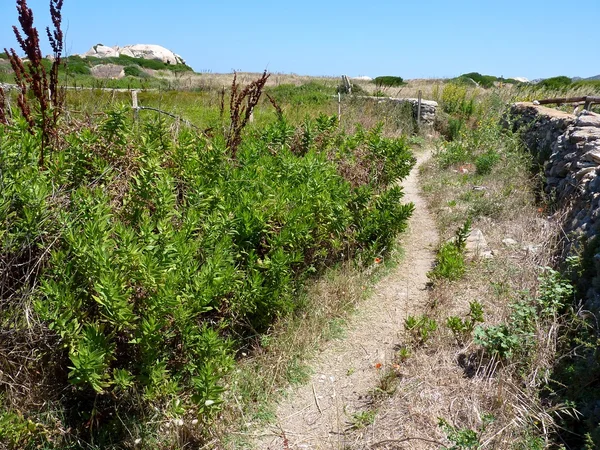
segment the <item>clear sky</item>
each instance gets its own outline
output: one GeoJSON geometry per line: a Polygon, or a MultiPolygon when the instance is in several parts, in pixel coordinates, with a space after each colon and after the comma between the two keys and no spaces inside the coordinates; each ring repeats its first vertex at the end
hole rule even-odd
{"type": "MultiPolygon", "coordinates": [[[[92,45],[160,44],[181,55],[196,71],[229,72],[233,70],[282,72],[312,75],[394,75],[409,78],[452,77],[474,71],[495,76],[538,78],[562,75],[587,77],[600,74],[600,39],[596,24],[600,18],[600,0],[504,0],[499,2],[467,0],[390,1],[320,0],[283,1],[263,0],[183,1],[171,0],[64,0],[63,19],[67,35],[66,51],[70,54],[86,52],[92,45]]],[[[17,46],[10,26],[18,23],[14,0],[0,0],[0,47],[17,46]]],[[[27,4],[33,9],[38,29],[42,30],[50,23],[47,0],[29,0],[27,4]]]]}

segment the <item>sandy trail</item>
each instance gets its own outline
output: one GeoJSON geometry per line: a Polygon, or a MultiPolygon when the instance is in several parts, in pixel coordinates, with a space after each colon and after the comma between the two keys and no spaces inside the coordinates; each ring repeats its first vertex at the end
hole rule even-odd
{"type": "Polygon", "coordinates": [[[373,295],[359,307],[359,311],[352,319],[344,339],[330,342],[312,364],[314,373],[308,383],[293,390],[277,407],[277,422],[264,432],[255,444],[255,448],[271,450],[296,449],[346,449],[355,447],[350,428],[355,413],[366,410],[369,393],[377,384],[385,367],[390,364],[395,352],[394,346],[400,341],[399,333],[403,330],[404,318],[419,311],[427,301],[427,273],[433,265],[438,237],[434,222],[427,209],[425,200],[420,195],[418,184],[418,166],[429,158],[431,152],[424,152],[418,156],[417,165],[403,182],[405,201],[415,203],[415,209],[407,231],[401,238],[405,254],[403,262],[377,284],[373,295]]]}

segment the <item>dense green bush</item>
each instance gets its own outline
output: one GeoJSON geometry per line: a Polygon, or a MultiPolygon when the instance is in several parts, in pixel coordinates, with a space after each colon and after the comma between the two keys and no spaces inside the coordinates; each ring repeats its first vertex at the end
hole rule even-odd
{"type": "MultiPolygon", "coordinates": [[[[52,384],[40,383],[55,413],[49,415],[36,410],[15,410],[0,397],[0,423],[6,425],[0,437],[18,447],[54,437],[60,446],[79,438],[105,448],[130,438],[131,429],[150,421],[157,426],[178,418],[196,418],[206,425],[219,410],[224,388],[220,380],[232,368],[235,352],[257,333],[265,331],[278,316],[295,311],[303,281],[335,263],[359,254],[365,262],[389,249],[397,232],[404,228],[413,206],[401,204],[402,190],[394,182],[406,176],[415,161],[403,139],[383,139],[380,128],[348,135],[338,130],[336,117],[322,116],[295,129],[282,118],[243,140],[233,161],[220,136],[210,139],[183,130],[175,137],[162,121],[148,121],[133,129],[127,109],[110,111],[100,125],[64,132],[62,147],[47,157],[45,167],[39,167],[40,134],[30,135],[24,123],[0,127],[0,250],[3,278],[2,293],[10,302],[0,301],[1,330],[12,330],[1,345],[32,349],[31,371],[51,377],[52,384]],[[59,438],[53,433],[58,425],[69,432],[59,438]],[[35,323],[35,340],[31,340],[31,317],[35,323]]],[[[18,364],[9,361],[5,368],[18,381],[18,364]]]]}
{"type": "Polygon", "coordinates": [[[486,175],[490,173],[496,164],[500,161],[501,157],[499,153],[494,149],[490,149],[480,155],[475,159],[475,163],[476,169],[478,175],[486,175]]]}
{"type": "Polygon", "coordinates": [[[449,83],[444,86],[442,93],[441,104],[443,111],[449,114],[453,114],[462,118],[467,119],[472,116],[475,111],[475,95],[469,92],[467,88],[459,84],[453,83],[449,83]]]}
{"type": "Polygon", "coordinates": [[[489,88],[494,86],[494,82],[498,80],[498,78],[494,76],[484,75],[480,75],[482,74],[475,72],[464,74],[459,76],[458,79],[460,81],[467,79],[473,80],[475,82],[480,86],[485,88],[489,88]]]}
{"type": "Polygon", "coordinates": [[[148,78],[151,76],[150,75],[143,71],[139,66],[135,65],[131,65],[124,68],[124,72],[126,76],[130,76],[140,78],[148,78]]]}
{"type": "Polygon", "coordinates": [[[565,90],[571,86],[572,82],[571,78],[564,76],[557,76],[540,81],[537,85],[538,87],[547,89],[552,90],[565,90]]]}
{"type": "Polygon", "coordinates": [[[488,75],[483,75],[476,72],[471,73],[463,74],[453,80],[459,82],[470,83],[474,82],[481,87],[486,88],[490,88],[494,86],[496,82],[501,83],[515,84],[519,84],[518,80],[511,79],[506,79],[499,77],[488,75]]]}
{"type": "Polygon", "coordinates": [[[380,76],[373,79],[373,83],[378,87],[396,87],[403,86],[405,83],[402,77],[394,76],[380,76]]]}
{"type": "Polygon", "coordinates": [[[120,55],[119,57],[98,58],[92,57],[85,58],[93,65],[110,63],[124,66],[137,65],[143,68],[158,70],[185,71],[193,71],[192,68],[184,64],[168,64],[158,60],[140,58],[136,58],[124,55],[120,55]]]}

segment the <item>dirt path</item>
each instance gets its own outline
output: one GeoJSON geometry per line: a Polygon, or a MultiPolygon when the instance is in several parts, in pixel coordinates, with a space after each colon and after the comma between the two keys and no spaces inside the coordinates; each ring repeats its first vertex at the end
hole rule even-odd
{"type": "Polygon", "coordinates": [[[425,201],[419,194],[418,181],[418,166],[428,158],[430,152],[418,155],[418,164],[403,183],[406,201],[415,203],[415,211],[410,221],[408,231],[402,236],[402,245],[405,251],[403,262],[376,285],[374,294],[364,303],[350,325],[345,339],[331,342],[314,362],[314,374],[309,383],[294,390],[277,408],[277,422],[267,430],[256,444],[257,449],[279,450],[286,449],[340,449],[353,447],[351,434],[347,432],[355,414],[364,411],[369,391],[376,386],[386,365],[390,365],[405,317],[421,307],[427,300],[426,284],[428,280],[426,274],[431,269],[438,237],[433,220],[427,211],[425,201]]]}

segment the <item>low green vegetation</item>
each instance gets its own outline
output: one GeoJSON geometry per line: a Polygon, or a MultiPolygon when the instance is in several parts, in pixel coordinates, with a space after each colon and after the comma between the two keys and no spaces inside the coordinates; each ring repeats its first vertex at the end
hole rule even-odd
{"type": "MultiPolygon", "coordinates": [[[[150,69],[158,71],[166,71],[173,74],[193,73],[193,69],[187,65],[179,64],[168,64],[155,60],[125,56],[106,58],[84,57],[73,55],[63,59],[59,69],[59,76],[62,82],[70,86],[79,86],[103,88],[146,89],[155,88],[168,89],[174,87],[174,81],[151,76],[143,69],[150,69]],[[91,69],[97,65],[115,64],[124,68],[126,77],[121,79],[106,79],[96,78],[91,75],[91,69]]],[[[0,82],[13,82],[13,72],[8,65],[5,71],[0,71],[0,82]]],[[[43,59],[42,64],[49,72],[52,62],[47,59],[43,59]]],[[[9,58],[3,52],[0,56],[0,61],[9,58]]]]}
{"type": "Polygon", "coordinates": [[[141,68],[156,70],[168,70],[174,72],[180,72],[193,71],[192,68],[184,64],[170,64],[157,60],[141,58],[136,58],[124,55],[117,57],[100,58],[92,57],[87,57],[83,58],[77,55],[66,58],[65,62],[67,66],[72,63],[85,64],[90,67],[101,64],[113,64],[126,67],[127,66],[135,65],[141,68]]]}
{"type": "Polygon", "coordinates": [[[372,409],[368,409],[370,410],[361,411],[353,414],[350,420],[350,428],[356,430],[360,430],[374,423],[376,415],[376,410],[372,409]]]}
{"type": "Polygon", "coordinates": [[[396,76],[380,76],[373,79],[373,83],[379,88],[392,87],[399,87],[404,85],[405,83],[402,77],[396,76]]]}
{"type": "Polygon", "coordinates": [[[277,103],[295,106],[316,106],[323,105],[331,101],[332,97],[336,94],[336,88],[327,86],[323,84],[315,82],[311,82],[298,86],[291,84],[284,84],[271,88],[267,88],[265,92],[269,94],[277,103]]]}
{"type": "Polygon", "coordinates": [[[537,87],[546,89],[551,90],[560,91],[564,91],[569,88],[572,84],[571,78],[564,76],[558,76],[556,77],[548,78],[541,81],[537,84],[537,87]]]}
{"type": "Polygon", "coordinates": [[[446,450],[462,450],[473,449],[477,450],[482,448],[482,436],[489,424],[494,421],[494,417],[487,414],[482,417],[482,425],[476,430],[466,428],[462,428],[454,426],[444,419],[440,418],[437,425],[443,430],[446,435],[446,437],[453,445],[449,447],[442,447],[446,450]]]}
{"type": "Polygon", "coordinates": [[[510,79],[506,79],[499,77],[488,75],[482,75],[476,72],[470,72],[472,73],[463,74],[453,80],[460,83],[472,84],[474,82],[479,86],[485,88],[491,88],[498,84],[504,83],[507,84],[519,84],[518,80],[510,79]]]}
{"type": "Polygon", "coordinates": [[[593,92],[600,92],[600,80],[579,80],[575,81],[567,76],[557,76],[540,81],[535,87],[539,89],[545,89],[549,91],[566,92],[569,90],[588,89],[592,89],[593,92]]]}
{"type": "Polygon", "coordinates": [[[135,65],[125,66],[124,71],[125,75],[128,76],[142,78],[148,78],[151,76],[145,72],[138,66],[135,65]]]}
{"type": "Polygon", "coordinates": [[[476,325],[484,322],[483,305],[478,301],[473,301],[469,303],[469,312],[464,319],[458,316],[451,316],[447,318],[446,325],[452,332],[458,344],[463,345],[467,343],[471,338],[476,325]]]}
{"type": "Polygon", "coordinates": [[[428,273],[428,277],[433,280],[445,279],[451,281],[459,280],[464,275],[466,268],[465,257],[466,241],[471,231],[471,222],[468,218],[463,225],[457,229],[455,236],[452,240],[442,244],[437,254],[434,269],[428,273]]]}
{"type": "Polygon", "coordinates": [[[412,344],[417,346],[424,345],[431,337],[438,327],[437,322],[433,319],[425,315],[417,317],[415,316],[408,316],[405,320],[404,327],[411,337],[412,344]]]}
{"type": "Polygon", "coordinates": [[[544,322],[553,322],[564,313],[564,308],[573,301],[574,289],[570,282],[562,277],[560,273],[546,267],[540,278],[540,283],[538,295],[534,297],[526,293],[519,299],[510,304],[511,314],[506,322],[493,326],[478,326],[475,330],[475,343],[482,346],[485,351],[492,357],[497,357],[503,360],[522,365],[531,364],[531,356],[535,354],[533,348],[537,345],[535,341],[536,331],[542,327],[544,322]]]}
{"type": "MultiPolygon", "coordinates": [[[[321,115],[295,125],[275,115],[245,135],[234,156],[224,143],[228,122],[223,118],[211,137],[185,129],[173,131],[165,120],[150,115],[135,124],[126,108],[109,109],[97,124],[65,126],[59,144],[47,154],[43,167],[38,163],[42,134],[30,132],[18,116],[10,125],[0,127],[0,165],[3,187],[0,198],[2,272],[11,275],[3,281],[2,330],[13,330],[0,351],[17,346],[30,355],[27,370],[23,370],[20,359],[9,359],[9,373],[35,397],[48,399],[44,411],[37,410],[16,392],[4,392],[0,400],[1,438],[16,448],[53,443],[60,449],[81,440],[101,447],[122,445],[139,437],[149,446],[160,446],[173,435],[160,436],[159,429],[181,423],[196,427],[191,435],[201,437],[223,406],[224,378],[235,365],[236,351],[250,345],[257,333],[264,334],[277,319],[293,313],[302,306],[299,297],[305,283],[329,267],[352,258],[369,262],[390,250],[397,233],[404,229],[413,207],[402,203],[402,190],[395,183],[407,175],[415,161],[404,139],[383,138],[381,126],[348,133],[341,131],[336,117],[321,115]]],[[[304,95],[310,104],[316,86],[307,91],[274,90],[281,100],[293,104],[304,95]]]]}

